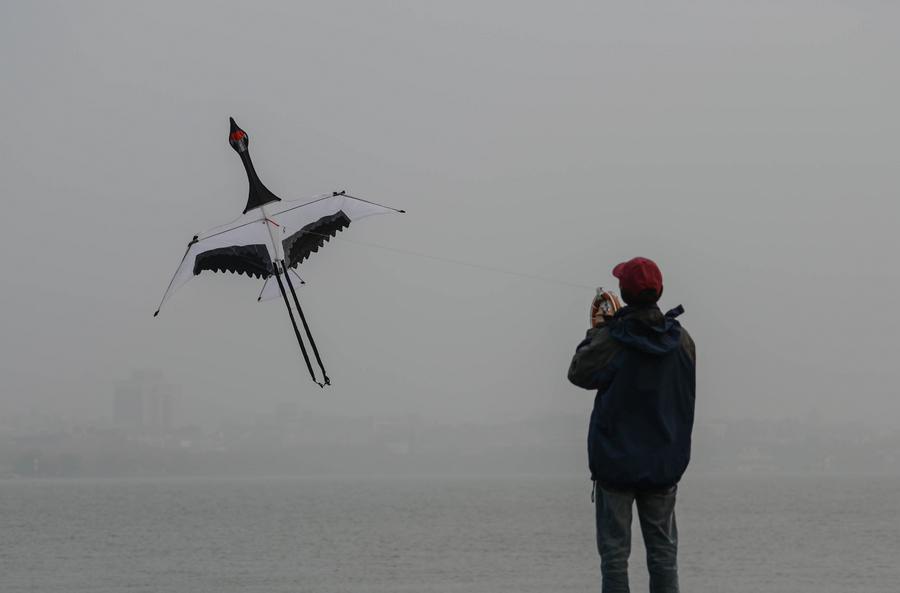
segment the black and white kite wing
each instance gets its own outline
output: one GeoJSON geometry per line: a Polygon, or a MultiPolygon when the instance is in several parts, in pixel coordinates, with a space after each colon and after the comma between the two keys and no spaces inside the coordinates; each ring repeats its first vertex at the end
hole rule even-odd
{"type": "MultiPolygon", "coordinates": [[[[351,223],[370,216],[405,212],[348,195],[344,192],[335,192],[311,201],[281,201],[268,211],[270,205],[266,205],[269,220],[275,225],[286,267],[296,269],[313,254],[317,252],[333,237],[338,233],[349,227],[351,223]]],[[[279,297],[280,293],[276,281],[268,278],[259,296],[259,300],[267,300],[279,297]]]]}
{"type": "Polygon", "coordinates": [[[260,212],[256,210],[243,215],[231,223],[210,230],[193,238],[188,245],[182,260],[171,280],[154,315],[158,315],[163,305],[174,292],[194,276],[198,275],[204,270],[240,273],[246,273],[250,276],[268,278],[274,271],[273,258],[269,245],[271,241],[260,212]]]}
{"type": "Polygon", "coordinates": [[[350,226],[351,222],[375,215],[400,212],[404,212],[347,195],[346,192],[334,192],[329,196],[302,203],[298,201],[289,201],[273,204],[268,216],[270,220],[278,225],[285,263],[289,267],[295,268],[314,253],[339,232],[350,226]]]}
{"type": "Polygon", "coordinates": [[[215,228],[195,237],[191,242],[162,299],[155,315],[174,292],[193,277],[204,271],[237,273],[267,280],[260,297],[261,301],[279,296],[277,283],[267,281],[281,269],[274,262],[283,262],[284,268],[296,268],[318,250],[332,237],[355,221],[371,216],[402,211],[350,196],[343,192],[333,192],[307,201],[278,201],[255,208],[228,224],[215,228]]]}

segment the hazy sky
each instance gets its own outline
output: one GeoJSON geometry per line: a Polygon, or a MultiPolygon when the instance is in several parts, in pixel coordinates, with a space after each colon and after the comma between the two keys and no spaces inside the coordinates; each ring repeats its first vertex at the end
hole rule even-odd
{"type": "Polygon", "coordinates": [[[615,286],[608,270],[635,254],[657,259],[665,276],[664,307],[682,303],[698,349],[698,419],[793,416],[890,422],[900,414],[897,295],[900,92],[898,5],[885,1],[698,1],[679,2],[60,2],[5,1],[0,11],[3,214],[0,223],[3,305],[0,309],[0,413],[34,407],[89,417],[108,413],[113,384],[136,368],[158,368],[212,414],[269,409],[278,401],[299,401],[303,409],[343,413],[417,413],[438,418],[494,420],[552,411],[588,413],[593,395],[566,384],[569,356],[584,332],[593,285],[615,286]],[[246,199],[246,175],[226,139],[230,115],[249,132],[256,169],[271,190],[288,200],[338,188],[410,211],[406,216],[368,218],[341,235],[300,269],[308,283],[299,293],[335,386],[324,392],[309,381],[281,302],[256,303],[260,283],[242,276],[203,274],[178,291],[157,320],[151,316],[190,236],[238,216],[246,199]],[[585,289],[459,266],[363,245],[359,241],[583,284],[585,289]]]}

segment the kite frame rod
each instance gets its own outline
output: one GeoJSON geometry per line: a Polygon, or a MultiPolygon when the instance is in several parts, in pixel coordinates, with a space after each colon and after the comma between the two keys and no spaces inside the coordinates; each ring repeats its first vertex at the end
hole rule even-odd
{"type": "Polygon", "coordinates": [[[280,277],[280,272],[276,269],[275,273],[276,279],[278,284],[291,321],[292,326],[304,359],[312,380],[321,387],[324,387],[324,384],[317,381],[309,357],[298,328],[285,290],[284,285],[280,277]]]}
{"type": "Polygon", "coordinates": [[[285,272],[285,277],[294,301],[295,305],[314,355],[323,375],[323,381],[325,385],[330,385],[331,383],[324,366],[315,342],[304,314],[290,277],[290,269],[282,259],[281,266],[285,272]]]}
{"type": "Polygon", "coordinates": [[[198,242],[198,236],[194,235],[191,241],[188,243],[181,261],[176,269],[158,306],[152,317],[157,317],[165,301],[168,296],[176,277],[190,250],[193,245],[198,242]]]}
{"type": "Polygon", "coordinates": [[[391,210],[397,213],[405,214],[407,212],[405,210],[396,208],[375,202],[368,200],[355,196],[348,194],[345,190],[340,192],[334,192],[334,195],[337,196],[341,195],[351,199],[370,204],[391,210]]]}
{"type": "MultiPolygon", "coordinates": [[[[261,288],[257,298],[257,302],[260,302],[262,300],[262,296],[264,292],[269,281],[270,277],[267,277],[262,287],[261,288]]],[[[298,273],[294,269],[289,269],[289,272],[296,276],[302,285],[306,284],[302,277],[300,277],[298,273]]]]}

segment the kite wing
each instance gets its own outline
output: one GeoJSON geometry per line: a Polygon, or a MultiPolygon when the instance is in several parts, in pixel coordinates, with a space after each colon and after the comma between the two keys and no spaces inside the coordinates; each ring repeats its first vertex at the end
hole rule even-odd
{"type": "Polygon", "coordinates": [[[272,207],[266,206],[267,217],[279,226],[278,231],[282,243],[285,265],[292,268],[296,268],[313,253],[317,252],[327,241],[355,221],[372,215],[403,212],[399,210],[364,200],[348,195],[344,192],[335,192],[314,200],[305,202],[296,201],[280,202],[272,207]]]}
{"type": "Polygon", "coordinates": [[[267,223],[261,211],[256,209],[230,223],[216,228],[194,237],[188,245],[185,254],[166,291],[154,316],[158,315],[159,311],[169,296],[190,279],[204,270],[230,272],[267,279],[274,272],[272,242],[266,227],[267,223]]]}
{"type": "Polygon", "coordinates": [[[283,258],[285,267],[296,268],[318,250],[332,237],[355,221],[372,215],[405,212],[348,195],[344,192],[333,192],[308,201],[281,201],[255,208],[232,222],[197,236],[189,243],[186,252],[167,289],[154,316],[156,316],[170,295],[194,276],[205,270],[238,273],[267,280],[259,299],[266,300],[280,295],[277,283],[267,281],[276,271],[276,262],[283,258]],[[282,243],[276,246],[273,239],[282,243]]]}

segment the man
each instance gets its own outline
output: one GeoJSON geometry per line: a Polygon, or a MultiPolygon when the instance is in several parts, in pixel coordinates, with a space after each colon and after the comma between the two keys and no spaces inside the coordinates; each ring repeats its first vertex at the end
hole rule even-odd
{"type": "Polygon", "coordinates": [[[646,547],[651,593],[677,593],[677,531],[674,510],[677,484],[689,462],[695,398],[695,347],[688,333],[675,318],[684,311],[680,306],[664,315],[656,305],[663,291],[662,273],[653,261],[639,257],[617,265],[613,270],[626,306],[612,315],[596,314],[585,339],[578,346],[568,372],[569,381],[582,388],[597,390],[589,427],[588,448],[591,477],[595,485],[597,544],[601,556],[602,593],[627,593],[633,503],[635,502],[646,547]]]}

